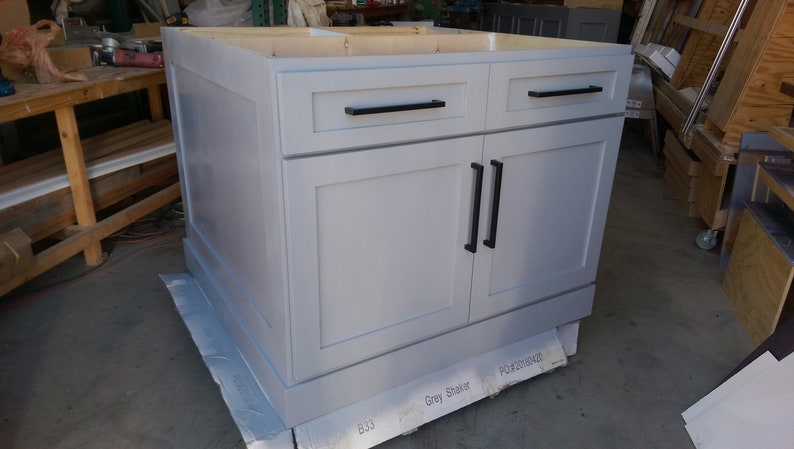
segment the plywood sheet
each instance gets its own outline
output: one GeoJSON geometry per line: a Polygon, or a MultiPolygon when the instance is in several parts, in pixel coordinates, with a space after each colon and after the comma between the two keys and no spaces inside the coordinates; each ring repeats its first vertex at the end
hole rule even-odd
{"type": "MultiPolygon", "coordinates": [[[[784,26],[786,22],[783,18],[783,13],[794,13],[792,9],[787,7],[789,0],[768,0],[755,4],[746,29],[753,32],[753,39],[742,39],[737,47],[713,100],[707,117],[724,131],[742,133],[742,131],[728,131],[733,121],[749,121],[741,109],[746,106],[758,106],[792,104],[792,100],[778,90],[783,77],[789,74],[794,63],[794,40],[787,37],[771,38],[778,26],[784,26]]],[[[764,125],[759,119],[755,119],[762,130],[764,125]]]]}
{"type": "MultiPolygon", "coordinates": [[[[694,87],[699,89],[703,84],[716,55],[722,41],[721,37],[695,30],[692,30],[682,51],[682,57],[671,83],[677,90],[686,87],[694,87]]],[[[738,6],[738,0],[705,0],[697,16],[700,21],[712,23],[718,25],[725,25],[729,24],[738,6]]]]}
{"type": "Polygon", "coordinates": [[[767,105],[761,106],[745,105],[741,105],[736,111],[728,123],[726,128],[720,128],[724,134],[720,137],[720,142],[725,146],[738,148],[740,144],[742,134],[753,131],[767,132],[774,126],[788,126],[794,105],[767,105]]]}
{"type": "Polygon", "coordinates": [[[788,127],[772,127],[769,132],[770,136],[790,150],[794,152],[794,128],[788,127]]]}
{"type": "Polygon", "coordinates": [[[774,331],[783,305],[788,295],[794,271],[789,261],[780,251],[749,210],[745,210],[723,283],[723,288],[740,321],[754,344],[759,344],[774,331]]]}

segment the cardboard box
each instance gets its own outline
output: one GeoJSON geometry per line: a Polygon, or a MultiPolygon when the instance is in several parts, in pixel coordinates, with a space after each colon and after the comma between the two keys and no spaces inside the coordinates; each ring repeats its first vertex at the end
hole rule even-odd
{"type": "Polygon", "coordinates": [[[56,66],[66,71],[71,71],[85,69],[93,67],[91,51],[90,47],[50,47],[46,49],[56,66]]]}
{"type": "Polygon", "coordinates": [[[14,28],[19,26],[30,25],[31,21],[27,3],[27,0],[0,0],[0,33],[6,34],[14,28]]]}
{"type": "MultiPolygon", "coordinates": [[[[0,0],[0,32],[4,37],[13,29],[19,26],[30,25],[30,17],[27,2],[26,0],[0,0]]],[[[18,68],[4,62],[0,61],[0,68],[5,76],[10,79],[15,80],[20,78],[20,72],[18,68]]]]}

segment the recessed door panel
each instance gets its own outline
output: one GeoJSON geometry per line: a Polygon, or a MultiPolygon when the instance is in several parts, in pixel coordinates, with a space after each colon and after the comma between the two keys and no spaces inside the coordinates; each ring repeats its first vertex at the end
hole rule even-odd
{"type": "MultiPolygon", "coordinates": [[[[594,121],[490,135],[486,137],[484,162],[494,160],[502,163],[502,178],[497,220],[494,228],[494,193],[481,211],[481,226],[494,248],[484,247],[476,256],[472,293],[471,318],[475,320],[540,300],[594,281],[619,141],[620,117],[594,121]]],[[[496,168],[486,171],[485,185],[494,192],[496,168]]]]}
{"type": "Polygon", "coordinates": [[[285,161],[287,225],[294,369],[296,380],[303,379],[377,355],[467,322],[473,255],[464,249],[472,219],[472,193],[474,174],[471,163],[480,161],[483,138],[479,136],[450,140],[285,161]]]}

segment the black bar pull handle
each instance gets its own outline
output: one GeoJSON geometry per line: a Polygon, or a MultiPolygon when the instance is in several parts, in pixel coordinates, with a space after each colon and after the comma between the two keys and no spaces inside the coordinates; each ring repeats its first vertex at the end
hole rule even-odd
{"type": "Polygon", "coordinates": [[[483,241],[484,245],[492,249],[495,249],[499,210],[501,191],[503,164],[502,162],[493,159],[489,162],[495,169],[493,200],[491,213],[490,232],[489,237],[483,241]]]}
{"type": "Polygon", "coordinates": [[[474,202],[472,215],[471,230],[470,243],[465,244],[463,248],[472,253],[476,253],[477,248],[478,232],[481,199],[484,167],[478,163],[474,162],[470,165],[476,172],[476,176],[474,198],[474,202]]]}
{"type": "Polygon", "coordinates": [[[445,107],[445,101],[439,100],[432,100],[428,102],[405,104],[370,107],[353,107],[351,106],[345,107],[345,114],[353,116],[385,113],[406,111],[439,108],[445,107]]]}
{"type": "Polygon", "coordinates": [[[602,92],[603,88],[600,86],[591,85],[585,88],[579,88],[562,90],[542,91],[528,91],[528,96],[533,97],[540,98],[571,95],[590,93],[602,92]]]}

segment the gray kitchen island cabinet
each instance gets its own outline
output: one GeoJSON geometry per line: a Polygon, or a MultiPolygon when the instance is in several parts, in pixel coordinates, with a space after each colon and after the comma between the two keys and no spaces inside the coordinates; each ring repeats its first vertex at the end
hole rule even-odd
{"type": "Polygon", "coordinates": [[[392,29],[354,28],[314,29],[164,29],[164,43],[187,227],[185,246],[188,265],[284,424],[291,427],[459,362],[587,316],[591,311],[595,277],[623,119],[632,59],[626,46],[431,28],[396,27],[392,29]]]}

